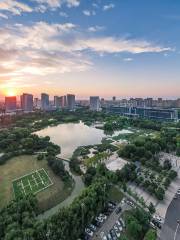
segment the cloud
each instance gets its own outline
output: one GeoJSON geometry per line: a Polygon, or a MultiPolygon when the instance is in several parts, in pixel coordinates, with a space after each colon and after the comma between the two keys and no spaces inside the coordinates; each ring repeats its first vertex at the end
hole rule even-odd
{"type": "Polygon", "coordinates": [[[123,61],[128,62],[133,61],[133,58],[124,58],[123,61]]]}
{"type": "Polygon", "coordinates": [[[0,18],[8,19],[8,16],[2,13],[0,13],[0,18]]]}
{"type": "Polygon", "coordinates": [[[80,1],[78,0],[66,0],[66,3],[69,8],[74,7],[78,7],[80,5],[80,1]]]}
{"type": "Polygon", "coordinates": [[[95,32],[102,31],[106,28],[104,26],[100,26],[96,25],[96,26],[89,27],[88,30],[90,32],[95,32]]]}
{"type": "MultiPolygon", "coordinates": [[[[0,78],[6,79],[10,81],[16,80],[22,78],[26,79],[27,77],[40,76],[46,76],[63,73],[70,72],[77,72],[84,71],[90,68],[92,64],[90,60],[85,56],[79,53],[74,53],[67,49],[66,50],[66,45],[63,41],[59,41],[59,37],[64,38],[73,31],[76,27],[73,23],[57,24],[50,24],[43,22],[38,22],[31,26],[27,26],[20,24],[15,24],[12,26],[7,26],[0,29],[0,78]]],[[[68,42],[65,39],[64,42],[68,42]]]]}
{"type": "Polygon", "coordinates": [[[92,6],[95,8],[99,8],[98,4],[96,3],[92,3],[92,6]]]}
{"type": "Polygon", "coordinates": [[[96,15],[96,13],[93,9],[93,11],[87,10],[83,10],[83,14],[86,16],[96,15]]]}
{"type": "Polygon", "coordinates": [[[59,14],[62,18],[63,17],[67,18],[68,16],[68,14],[64,12],[60,12],[59,14]]]}
{"type": "Polygon", "coordinates": [[[46,12],[47,8],[48,7],[42,4],[41,4],[35,7],[35,11],[38,12],[42,13],[46,12]]]}
{"type": "Polygon", "coordinates": [[[105,5],[103,6],[103,10],[106,11],[114,8],[115,6],[115,5],[111,3],[107,5],[105,5]]]}
{"type": "Polygon", "coordinates": [[[95,38],[87,39],[83,42],[84,46],[84,48],[90,49],[93,51],[101,53],[115,53],[128,52],[133,54],[146,53],[150,53],[154,52],[157,53],[171,50],[171,48],[167,47],[162,47],[158,45],[156,45],[147,41],[141,40],[136,40],[119,38],[109,37],[98,37],[100,38],[95,38]]]}
{"type": "Polygon", "coordinates": [[[33,0],[42,5],[45,5],[53,9],[60,8],[63,4],[70,8],[73,7],[78,7],[80,4],[80,0],[33,0]]]}
{"type": "Polygon", "coordinates": [[[93,64],[90,52],[96,53],[101,56],[108,54],[113,54],[125,52],[128,52],[132,54],[149,53],[157,53],[171,51],[171,48],[158,45],[144,40],[119,38],[103,36],[99,37],[92,37],[92,33],[100,27],[98,26],[91,27],[91,34],[88,34],[87,31],[80,30],[77,26],[72,23],[56,24],[50,24],[46,22],[37,22],[31,25],[15,24],[11,26],[7,25],[0,29],[0,78],[9,80],[10,81],[14,79],[18,82],[19,80],[37,76],[51,78],[55,75],[58,76],[58,74],[70,72],[78,72],[85,71],[91,68],[93,64]]]}
{"type": "Polygon", "coordinates": [[[26,4],[20,2],[15,0],[2,0],[0,3],[0,11],[7,11],[13,13],[15,15],[21,15],[22,12],[31,12],[34,10],[31,7],[26,4]]]}

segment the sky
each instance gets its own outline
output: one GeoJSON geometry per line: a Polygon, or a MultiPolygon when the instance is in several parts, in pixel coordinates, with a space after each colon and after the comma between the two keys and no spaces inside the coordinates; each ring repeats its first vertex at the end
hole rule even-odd
{"type": "Polygon", "coordinates": [[[91,95],[97,95],[107,98],[114,96],[121,98],[136,97],[151,97],[176,98],[180,97],[180,0],[171,0],[0,0],[0,96],[19,94],[23,92],[32,93],[38,97],[42,91],[54,95],[63,95],[67,93],[73,93],[82,99],[87,98],[91,95]]]}

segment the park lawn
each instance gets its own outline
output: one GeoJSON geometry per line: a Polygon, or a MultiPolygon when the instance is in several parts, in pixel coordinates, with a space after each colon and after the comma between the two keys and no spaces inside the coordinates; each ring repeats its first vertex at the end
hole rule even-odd
{"type": "Polygon", "coordinates": [[[36,155],[24,155],[22,156],[15,157],[10,160],[8,160],[5,164],[0,166],[0,209],[6,206],[8,202],[14,198],[12,183],[13,180],[31,172],[35,171],[43,168],[47,173],[53,183],[53,185],[44,190],[36,194],[39,204],[40,211],[46,210],[56,205],[68,197],[72,191],[72,184],[67,185],[63,183],[60,177],[56,176],[53,172],[49,167],[46,160],[38,161],[36,155]]]}
{"type": "Polygon", "coordinates": [[[109,200],[111,200],[117,202],[121,202],[121,200],[122,200],[124,196],[122,192],[115,186],[114,185],[110,188],[109,195],[109,200]]]}

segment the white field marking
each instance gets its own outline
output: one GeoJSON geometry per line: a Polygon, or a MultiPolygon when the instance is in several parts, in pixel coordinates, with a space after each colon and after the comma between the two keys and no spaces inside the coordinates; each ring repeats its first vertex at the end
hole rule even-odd
{"type": "Polygon", "coordinates": [[[39,170],[37,173],[40,179],[41,179],[41,182],[44,186],[45,184],[39,172],[39,170]]]}
{"type": "Polygon", "coordinates": [[[25,197],[26,195],[26,194],[23,182],[22,181],[21,179],[21,186],[23,190],[25,197]]]}
{"type": "Polygon", "coordinates": [[[29,178],[28,181],[29,185],[28,185],[30,188],[32,192],[32,188],[29,178]]]}
{"type": "Polygon", "coordinates": [[[49,180],[51,185],[53,184],[52,180],[51,179],[48,175],[46,171],[43,169],[42,169],[49,180]]]}
{"type": "MultiPolygon", "coordinates": [[[[12,183],[16,182],[17,180],[21,180],[21,181],[20,183],[24,194],[26,195],[24,188],[30,185],[26,185],[22,184],[22,178],[24,178],[24,177],[32,175],[33,177],[33,172],[34,174],[37,170],[36,171],[32,171],[32,172],[21,177],[17,178],[12,181],[12,183]]],[[[50,182],[50,184],[49,184],[43,188],[40,189],[32,193],[37,194],[37,193],[42,191],[53,185],[53,183],[51,179],[48,175],[46,171],[45,172],[44,168],[40,169],[37,171],[43,170],[43,171],[46,175],[48,178],[50,182]]],[[[35,180],[35,181],[37,185],[37,181],[35,180]]],[[[33,180],[35,179],[36,179],[35,176],[33,180]]],[[[14,188],[13,186],[13,192],[14,190],[14,188]]],[[[14,192],[14,196],[15,196],[15,192],[14,192]]]]}
{"type": "Polygon", "coordinates": [[[36,178],[35,179],[34,174],[32,174],[32,177],[36,185],[38,186],[38,184],[36,178]]]}

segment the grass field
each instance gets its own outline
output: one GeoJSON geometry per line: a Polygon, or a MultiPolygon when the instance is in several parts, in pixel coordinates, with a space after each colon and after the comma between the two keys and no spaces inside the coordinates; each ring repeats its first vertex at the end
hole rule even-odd
{"type": "Polygon", "coordinates": [[[22,197],[31,194],[36,194],[41,191],[53,185],[53,183],[49,177],[47,173],[44,169],[40,169],[25,175],[19,178],[14,180],[12,184],[13,184],[13,187],[15,198],[22,197]]]}
{"type": "Polygon", "coordinates": [[[61,202],[71,194],[73,187],[71,184],[67,185],[58,176],[54,174],[50,167],[47,165],[47,161],[45,160],[38,161],[36,155],[24,155],[22,156],[15,157],[10,160],[8,160],[5,164],[0,166],[0,208],[5,207],[8,203],[8,202],[14,198],[12,182],[16,179],[20,178],[28,173],[32,173],[38,169],[44,169],[53,183],[53,185],[41,191],[36,194],[39,204],[40,210],[45,210],[52,207],[61,202]]]}

